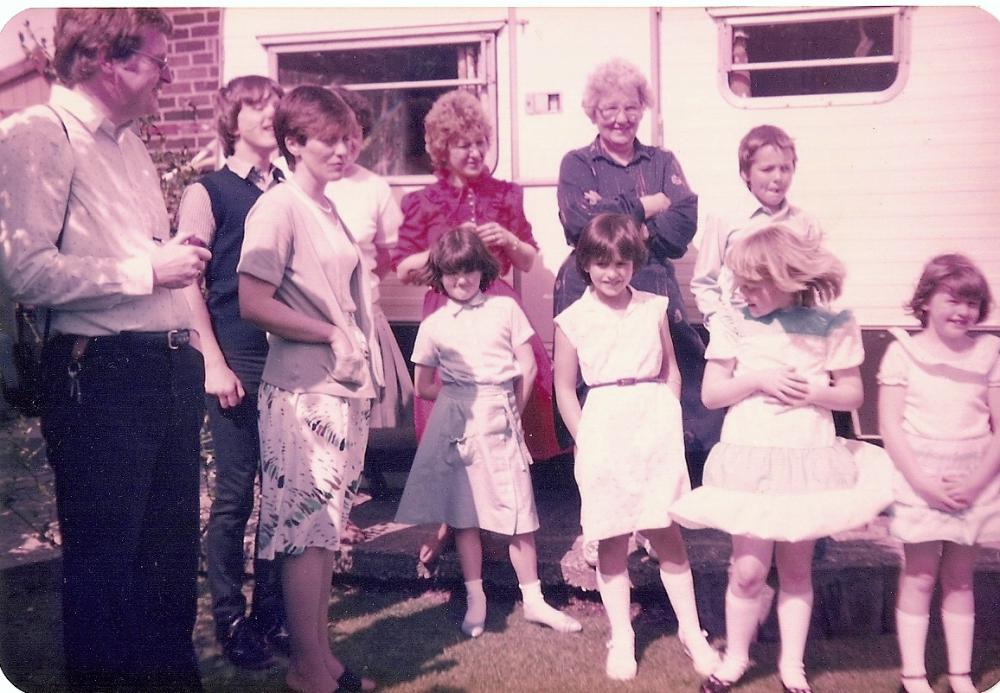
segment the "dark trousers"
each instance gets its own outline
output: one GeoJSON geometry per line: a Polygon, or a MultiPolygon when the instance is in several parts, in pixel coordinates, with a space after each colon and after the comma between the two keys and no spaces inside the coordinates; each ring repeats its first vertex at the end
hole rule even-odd
{"type": "MultiPolygon", "coordinates": [[[[217,635],[224,639],[232,622],[245,614],[246,600],[242,591],[244,572],[244,538],[255,500],[254,485],[259,473],[259,444],[257,402],[256,395],[249,392],[239,405],[228,409],[221,408],[216,397],[206,398],[215,456],[215,477],[214,496],[206,535],[207,574],[217,635]]],[[[255,622],[265,631],[284,622],[280,574],[276,561],[255,559],[252,611],[255,622]]]]}
{"type": "Polygon", "coordinates": [[[56,482],[57,513],[62,537],[63,575],[63,633],[67,681],[73,691],[200,691],[201,687],[192,634],[196,613],[199,530],[199,481],[200,431],[204,410],[204,372],[202,356],[190,346],[170,350],[164,343],[115,337],[91,339],[81,359],[72,358],[73,337],[59,336],[47,345],[43,356],[45,394],[41,424],[56,482]],[[75,388],[69,369],[77,369],[75,388]]]}

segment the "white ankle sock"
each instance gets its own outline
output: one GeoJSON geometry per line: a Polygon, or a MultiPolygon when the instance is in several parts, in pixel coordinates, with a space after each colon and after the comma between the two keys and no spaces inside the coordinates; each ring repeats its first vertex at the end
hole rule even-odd
{"type": "Polygon", "coordinates": [[[779,590],[777,610],[781,643],[781,652],[779,660],[779,674],[784,685],[790,688],[808,688],[808,683],[805,676],[803,658],[811,617],[813,602],[813,590],[799,594],[790,594],[779,590]]]}
{"type": "Polygon", "coordinates": [[[749,649],[758,625],[759,600],[755,598],[744,598],[736,596],[731,590],[727,590],[725,598],[727,638],[727,648],[722,663],[715,672],[715,676],[721,680],[732,682],[738,681],[749,666],[749,649]]]}
{"type": "Polygon", "coordinates": [[[465,581],[467,604],[467,610],[461,626],[462,631],[471,637],[478,637],[484,630],[486,611],[486,599],[482,579],[465,581]]]}
{"type": "Polygon", "coordinates": [[[583,628],[579,622],[548,604],[543,598],[540,581],[536,581],[525,585],[519,585],[523,599],[523,612],[526,620],[548,626],[554,630],[564,633],[578,632],[583,628]]]}
{"type": "Polygon", "coordinates": [[[970,678],[975,620],[975,615],[948,611],[942,608],[941,613],[941,619],[946,643],[949,677],[949,683],[954,693],[973,693],[977,690],[970,678]]]}

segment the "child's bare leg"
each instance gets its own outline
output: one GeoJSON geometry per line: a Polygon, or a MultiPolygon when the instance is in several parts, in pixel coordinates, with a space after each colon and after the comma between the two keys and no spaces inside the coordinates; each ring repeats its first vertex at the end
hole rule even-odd
{"type": "Polygon", "coordinates": [[[722,663],[713,676],[721,681],[734,682],[741,678],[749,665],[749,649],[758,625],[759,609],[759,599],[771,564],[774,542],[745,536],[732,536],[733,548],[729,580],[725,601],[727,638],[727,647],[722,663]]]}
{"type": "Polygon", "coordinates": [[[679,527],[675,524],[665,528],[647,529],[642,531],[659,557],[660,578],[678,621],[678,637],[691,658],[695,669],[702,677],[708,676],[718,667],[720,660],[718,653],[708,642],[700,624],[695,597],[693,579],[684,543],[679,527]]]}
{"type": "MultiPolygon", "coordinates": [[[[301,555],[287,556],[282,563],[282,575],[287,624],[290,637],[290,664],[285,681],[291,689],[305,693],[327,693],[337,687],[335,677],[331,676],[326,664],[329,648],[328,642],[321,645],[317,636],[321,626],[317,607],[321,593],[325,594],[328,605],[330,584],[323,585],[324,568],[327,550],[310,546],[301,555]]],[[[325,618],[326,608],[323,612],[325,618]]]]}
{"type": "Polygon", "coordinates": [[[929,609],[940,565],[941,542],[933,541],[920,543],[904,544],[904,564],[900,572],[896,612],[897,632],[901,661],[901,674],[902,684],[908,693],[933,693],[926,678],[925,651],[929,620],[929,609]]]}
{"type": "Polygon", "coordinates": [[[526,620],[548,626],[559,632],[578,632],[582,628],[579,622],[547,604],[542,596],[541,585],[537,572],[537,554],[534,533],[525,533],[512,536],[509,543],[509,556],[517,577],[522,593],[526,620]]]}
{"type": "Polygon", "coordinates": [[[967,546],[944,542],[940,567],[940,579],[942,594],[941,617],[947,647],[949,685],[954,693],[973,693],[977,690],[971,678],[971,666],[975,618],[973,584],[975,563],[979,546],[967,546]]]}
{"type": "Polygon", "coordinates": [[[778,617],[781,642],[781,652],[779,660],[779,674],[784,685],[789,688],[809,689],[804,670],[804,655],[813,604],[813,592],[811,566],[815,540],[795,542],[778,542],[775,547],[775,559],[779,576],[778,617]]]}
{"type": "Polygon", "coordinates": [[[631,587],[627,569],[628,549],[628,534],[599,540],[598,555],[597,581],[602,601],[606,611],[611,629],[608,658],[606,664],[606,673],[609,678],[620,680],[632,679],[635,675],[637,667],[634,654],[634,632],[632,627],[630,614],[631,598],[631,587]]]}
{"type": "Polygon", "coordinates": [[[482,582],[482,547],[479,527],[454,529],[455,541],[466,589],[467,605],[467,610],[461,626],[463,632],[470,637],[478,637],[484,630],[486,614],[486,600],[482,582]]]}

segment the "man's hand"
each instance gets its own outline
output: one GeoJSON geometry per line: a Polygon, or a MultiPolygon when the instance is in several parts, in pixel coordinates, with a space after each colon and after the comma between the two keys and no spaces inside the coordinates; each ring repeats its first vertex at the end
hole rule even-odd
{"type": "Polygon", "coordinates": [[[170,289],[181,289],[195,282],[204,271],[207,262],[212,256],[211,252],[203,247],[199,247],[200,241],[191,234],[182,235],[178,234],[153,250],[151,257],[154,287],[164,287],[170,289]]]}

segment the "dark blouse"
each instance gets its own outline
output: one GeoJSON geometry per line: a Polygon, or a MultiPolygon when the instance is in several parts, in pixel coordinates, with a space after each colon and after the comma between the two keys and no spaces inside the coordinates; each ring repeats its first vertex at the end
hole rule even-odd
{"type": "Polygon", "coordinates": [[[601,148],[598,137],[591,144],[566,154],[561,163],[557,195],[560,214],[567,242],[574,247],[588,221],[597,214],[611,212],[629,214],[638,225],[645,223],[649,231],[651,259],[660,263],[683,256],[696,231],[697,223],[697,196],[688,186],[680,165],[672,152],[635,142],[635,152],[631,162],[624,167],[606,155],[601,148]],[[662,191],[671,201],[669,208],[647,220],[639,197],[662,191]],[[595,204],[590,204],[584,194],[590,191],[598,193],[601,199],[595,204]]]}
{"type": "MultiPolygon", "coordinates": [[[[393,268],[408,256],[427,250],[442,234],[468,221],[478,225],[493,221],[512,232],[519,240],[537,248],[529,223],[524,214],[523,191],[518,185],[494,178],[485,170],[479,177],[469,182],[467,186],[460,188],[451,185],[443,172],[437,173],[438,181],[422,189],[406,194],[400,201],[404,219],[399,229],[399,239],[391,255],[393,268]]],[[[509,271],[511,262],[505,253],[497,253],[493,250],[501,264],[501,276],[509,271]]]]}

